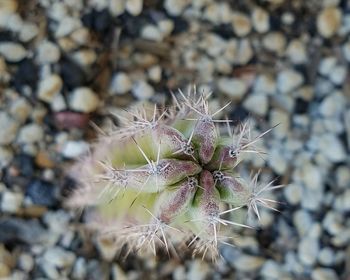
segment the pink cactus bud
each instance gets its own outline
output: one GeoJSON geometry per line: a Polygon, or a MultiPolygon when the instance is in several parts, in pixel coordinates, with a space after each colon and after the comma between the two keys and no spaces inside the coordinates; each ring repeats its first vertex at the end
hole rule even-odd
{"type": "Polygon", "coordinates": [[[207,117],[208,118],[202,117],[204,118],[199,119],[194,129],[193,137],[193,141],[198,148],[199,158],[202,164],[207,164],[211,159],[214,153],[217,141],[217,137],[218,137],[215,125],[211,118],[207,117]]]}
{"type": "Polygon", "coordinates": [[[197,189],[198,183],[197,179],[193,177],[190,177],[177,184],[173,185],[162,192],[158,200],[156,207],[156,214],[160,220],[166,223],[170,223],[173,219],[185,213],[188,209],[193,199],[195,193],[197,189]]]}

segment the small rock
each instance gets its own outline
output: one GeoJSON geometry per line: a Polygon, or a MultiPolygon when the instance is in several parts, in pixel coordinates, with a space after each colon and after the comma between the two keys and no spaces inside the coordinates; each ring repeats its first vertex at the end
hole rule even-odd
{"type": "Polygon", "coordinates": [[[300,203],[302,194],[302,190],[300,185],[294,184],[289,184],[288,186],[284,188],[284,194],[288,202],[289,203],[293,205],[300,203]]]}
{"type": "Polygon", "coordinates": [[[261,74],[256,78],[254,86],[254,91],[259,92],[265,93],[270,95],[275,93],[276,91],[276,82],[274,78],[272,76],[261,74]]]}
{"type": "Polygon", "coordinates": [[[42,168],[52,168],[54,167],[54,163],[47,152],[42,150],[43,151],[39,151],[35,158],[35,161],[36,165],[42,168]]]}
{"type": "Polygon", "coordinates": [[[248,39],[244,39],[240,41],[238,46],[236,59],[235,63],[239,64],[240,65],[245,65],[253,58],[254,52],[250,42],[248,39]]]}
{"type": "Polygon", "coordinates": [[[84,258],[80,257],[79,256],[75,262],[72,273],[72,277],[75,279],[82,279],[80,280],[86,279],[86,272],[87,274],[86,267],[86,261],[84,258]]]}
{"type": "Polygon", "coordinates": [[[18,260],[18,264],[20,268],[26,272],[31,272],[34,266],[34,260],[32,256],[30,254],[26,253],[22,253],[19,257],[18,260]]]}
{"type": "Polygon", "coordinates": [[[268,158],[268,163],[269,165],[276,173],[281,175],[284,174],[287,169],[288,165],[288,163],[279,149],[274,149],[269,153],[268,158]]]}
{"type": "Polygon", "coordinates": [[[63,233],[68,233],[67,229],[69,224],[70,216],[68,213],[61,209],[62,210],[51,211],[47,211],[43,219],[45,223],[49,228],[51,232],[62,234],[63,233]]]}
{"type": "Polygon", "coordinates": [[[350,176],[349,167],[342,165],[337,168],[335,172],[336,183],[340,188],[344,189],[348,186],[350,185],[350,176]]]}
{"type": "Polygon", "coordinates": [[[299,236],[304,237],[302,236],[308,235],[314,222],[309,212],[305,210],[297,210],[293,215],[293,222],[296,227],[297,231],[298,229],[299,236]]]}
{"type": "Polygon", "coordinates": [[[61,153],[64,157],[72,159],[80,156],[87,152],[89,149],[89,144],[84,141],[75,141],[71,140],[66,142],[61,151],[61,153]]]}
{"type": "Polygon", "coordinates": [[[91,65],[96,61],[97,57],[95,51],[87,49],[83,49],[85,50],[80,50],[73,53],[72,57],[74,61],[78,64],[83,67],[86,67],[91,65]]]}
{"type": "Polygon", "coordinates": [[[59,93],[61,89],[63,84],[62,80],[59,75],[54,74],[46,77],[42,80],[40,81],[39,85],[38,94],[38,98],[43,101],[50,103],[51,103],[55,96],[59,93]]]}
{"type": "Polygon", "coordinates": [[[325,155],[325,157],[334,163],[337,163],[345,160],[347,156],[345,149],[342,143],[339,138],[335,135],[331,134],[326,134],[321,136],[323,137],[319,137],[319,148],[320,152],[325,155]]]}
{"type": "Polygon", "coordinates": [[[322,172],[319,167],[311,163],[307,163],[300,169],[301,175],[300,173],[301,179],[302,181],[307,188],[313,189],[317,189],[322,188],[323,184],[323,179],[322,172]]]}
{"type": "Polygon", "coordinates": [[[65,268],[72,267],[75,261],[76,257],[73,252],[67,251],[60,247],[53,247],[46,250],[43,256],[43,260],[47,263],[52,265],[58,268],[65,268]]]}
{"type": "Polygon", "coordinates": [[[234,31],[237,36],[242,37],[243,37],[250,33],[252,26],[249,17],[241,13],[236,13],[238,12],[232,14],[232,26],[234,31]]]}
{"type": "Polygon", "coordinates": [[[330,57],[323,58],[320,63],[319,66],[319,70],[318,68],[319,73],[325,76],[329,76],[332,72],[334,67],[336,66],[337,62],[337,58],[333,56],[328,56],[330,57]]]}
{"type": "Polygon", "coordinates": [[[179,16],[184,10],[189,3],[190,5],[190,1],[186,0],[166,0],[164,4],[164,7],[168,14],[172,16],[179,16]]]}
{"type": "Polygon", "coordinates": [[[30,198],[31,202],[36,205],[39,205],[51,207],[55,205],[57,202],[56,195],[57,191],[55,187],[52,183],[45,181],[37,179],[35,179],[27,185],[26,190],[26,196],[30,198]]]}
{"type": "Polygon", "coordinates": [[[154,91],[153,87],[146,82],[141,80],[135,83],[132,88],[132,92],[135,97],[140,100],[145,100],[150,98],[154,95],[154,91]]]}
{"type": "Polygon", "coordinates": [[[143,6],[143,0],[126,0],[126,11],[132,15],[135,16],[137,16],[141,14],[143,6]]]}
{"type": "Polygon", "coordinates": [[[263,40],[262,42],[264,47],[268,50],[274,52],[279,55],[281,55],[284,53],[286,46],[286,39],[283,33],[279,32],[271,32],[264,36],[263,40]]]}
{"type": "Polygon", "coordinates": [[[297,71],[288,69],[281,72],[279,74],[277,78],[277,86],[278,90],[282,93],[288,93],[296,89],[304,83],[304,77],[298,72],[297,71]]]}
{"type": "Polygon", "coordinates": [[[125,10],[126,3],[125,1],[115,0],[110,0],[109,3],[109,10],[112,16],[117,17],[123,14],[125,10]]]}
{"type": "Polygon", "coordinates": [[[32,107],[28,101],[24,98],[18,98],[11,103],[10,112],[13,118],[17,120],[21,123],[24,123],[29,116],[32,110],[32,107]]]}
{"type": "Polygon", "coordinates": [[[72,32],[80,27],[81,27],[82,23],[81,23],[80,19],[67,16],[66,16],[62,18],[61,18],[59,22],[58,26],[55,33],[56,38],[64,37],[72,33],[72,32]]]}
{"type": "Polygon", "coordinates": [[[270,28],[270,21],[268,12],[261,8],[254,8],[252,15],[252,23],[255,30],[259,33],[263,33],[267,32],[270,28]]]}
{"type": "Polygon", "coordinates": [[[119,265],[115,263],[114,265],[113,263],[112,270],[112,278],[113,276],[112,280],[127,280],[128,278],[126,274],[119,265]]]}
{"type": "Polygon", "coordinates": [[[329,38],[336,34],[341,24],[342,16],[342,11],[335,7],[329,7],[324,9],[318,14],[317,19],[317,29],[321,36],[325,38],[329,38]]]}
{"type": "Polygon", "coordinates": [[[141,37],[148,40],[159,42],[161,42],[163,38],[161,33],[157,26],[148,24],[149,25],[144,26],[142,29],[141,33],[141,37]]]}
{"type": "Polygon", "coordinates": [[[4,218],[0,219],[0,229],[1,227],[0,236],[0,243],[12,242],[16,242],[21,241],[29,244],[44,243],[47,239],[47,234],[45,229],[41,225],[38,220],[26,220],[12,217],[10,218],[4,218]]]}
{"type": "Polygon", "coordinates": [[[344,56],[348,63],[349,61],[350,63],[350,41],[349,41],[343,45],[343,52],[344,56]]]}
{"type": "Polygon", "coordinates": [[[335,258],[335,254],[333,250],[330,247],[326,247],[322,249],[319,254],[318,259],[320,263],[321,264],[327,266],[331,266],[334,262],[335,258]]]}
{"type": "Polygon", "coordinates": [[[22,60],[27,56],[27,52],[25,48],[21,45],[17,43],[9,42],[0,42],[0,53],[7,61],[12,62],[18,62],[22,60]]]}
{"type": "Polygon", "coordinates": [[[55,112],[58,112],[66,110],[67,108],[66,102],[62,95],[63,94],[57,93],[59,94],[56,94],[50,104],[51,109],[55,112]]]}
{"type": "Polygon", "coordinates": [[[276,137],[281,138],[285,138],[290,132],[290,118],[289,114],[284,111],[278,109],[274,109],[270,111],[270,123],[271,127],[276,126],[272,131],[272,132],[276,137]]]}
{"type": "Polygon", "coordinates": [[[209,265],[205,262],[197,260],[193,260],[190,264],[186,279],[194,279],[203,280],[208,278],[208,275],[210,271],[209,265]]]}
{"type": "Polygon", "coordinates": [[[38,52],[37,57],[40,64],[47,64],[54,63],[58,62],[58,61],[60,57],[60,51],[58,47],[53,43],[49,41],[44,41],[42,42],[41,42],[38,48],[38,52]]]}
{"type": "Polygon", "coordinates": [[[333,269],[329,268],[317,268],[312,271],[311,276],[312,280],[337,280],[339,279],[336,272],[333,269]]]}
{"type": "Polygon", "coordinates": [[[324,98],[319,107],[319,112],[320,112],[322,116],[327,117],[325,118],[335,117],[338,119],[342,113],[345,107],[346,101],[344,96],[341,92],[337,91],[333,91],[325,98],[324,98]]]}
{"type": "Polygon", "coordinates": [[[9,165],[9,164],[13,158],[13,153],[10,149],[0,146],[0,169],[1,169],[9,165]]]}
{"type": "Polygon", "coordinates": [[[305,45],[301,40],[295,39],[289,43],[289,44],[286,51],[287,56],[288,56],[292,63],[297,64],[302,64],[307,62],[308,58],[305,45]]]}
{"type": "Polygon", "coordinates": [[[85,87],[79,87],[74,90],[71,94],[69,101],[70,108],[74,110],[86,113],[88,113],[92,112],[96,110],[99,104],[99,99],[95,93],[89,88],[85,87]]]}
{"type": "Polygon", "coordinates": [[[220,78],[218,82],[218,89],[229,96],[230,97],[235,100],[241,100],[244,95],[247,92],[248,88],[245,82],[239,79],[233,78],[229,78],[223,77],[225,78],[220,78]]]}
{"type": "Polygon", "coordinates": [[[304,237],[299,244],[298,249],[298,253],[300,261],[304,264],[308,266],[312,266],[316,262],[319,251],[319,243],[317,239],[308,237],[304,237]]]}
{"type": "Polygon", "coordinates": [[[17,140],[19,144],[29,144],[37,142],[40,142],[44,137],[44,132],[42,126],[39,125],[35,123],[31,123],[22,127],[19,132],[17,140]]]}
{"type": "Polygon", "coordinates": [[[343,194],[337,196],[335,200],[334,207],[336,209],[340,212],[346,212],[350,210],[350,190],[345,190],[343,194]]]}
{"type": "Polygon", "coordinates": [[[11,191],[7,191],[2,194],[1,205],[1,210],[8,213],[17,213],[19,210],[22,204],[23,200],[23,194],[19,193],[9,192],[11,191]]]}
{"type": "Polygon", "coordinates": [[[0,138],[0,144],[5,145],[12,143],[16,136],[19,125],[18,123],[7,114],[4,112],[0,112],[0,125],[1,129],[0,138]]]}
{"type": "Polygon", "coordinates": [[[85,128],[88,124],[89,120],[90,119],[88,114],[84,114],[75,112],[68,111],[65,111],[61,112],[55,113],[54,118],[56,126],[61,129],[81,128],[85,128]]]}
{"type": "Polygon", "coordinates": [[[28,42],[35,38],[38,35],[39,31],[38,27],[34,24],[28,22],[24,24],[20,31],[19,36],[19,40],[22,42],[28,42]]]}
{"type": "Polygon", "coordinates": [[[174,22],[172,20],[168,19],[164,19],[157,22],[158,27],[164,38],[170,35],[174,29],[174,22]]]}
{"type": "Polygon", "coordinates": [[[338,65],[337,66],[333,68],[329,76],[330,79],[334,84],[339,86],[343,84],[347,76],[347,68],[346,66],[338,65]]]}
{"type": "Polygon", "coordinates": [[[264,264],[260,272],[261,276],[263,276],[265,280],[266,279],[275,280],[279,279],[283,279],[282,274],[283,276],[282,266],[276,262],[271,260],[267,260],[264,264]]]}
{"type": "Polygon", "coordinates": [[[244,100],[243,106],[248,110],[260,116],[265,116],[267,112],[269,104],[268,101],[268,97],[264,94],[256,93],[252,93],[254,94],[250,94],[247,99],[244,100]]]}
{"type": "MultiPolygon", "coordinates": [[[[10,279],[7,277],[11,275],[11,270],[9,266],[4,263],[0,262],[0,278],[3,279],[10,279]]],[[[12,276],[11,279],[13,279],[12,276]]]]}
{"type": "Polygon", "coordinates": [[[160,66],[158,65],[156,65],[147,70],[148,73],[148,76],[151,81],[157,83],[161,81],[162,75],[162,70],[160,66]]]}
{"type": "Polygon", "coordinates": [[[111,94],[124,94],[131,90],[132,88],[132,82],[128,75],[126,73],[122,72],[118,72],[113,76],[112,81],[110,86],[109,91],[111,94]]]}

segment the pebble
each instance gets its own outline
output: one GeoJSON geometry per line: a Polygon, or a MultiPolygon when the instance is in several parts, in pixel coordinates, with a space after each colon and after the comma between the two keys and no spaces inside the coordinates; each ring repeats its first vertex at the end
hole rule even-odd
{"type": "Polygon", "coordinates": [[[329,76],[329,78],[335,85],[340,86],[343,84],[347,76],[347,67],[342,65],[337,65],[337,66],[333,68],[329,76]]]}
{"type": "Polygon", "coordinates": [[[318,70],[320,74],[325,75],[323,76],[328,76],[332,73],[333,69],[337,64],[337,58],[333,56],[329,56],[324,58],[320,62],[318,70]]]}
{"type": "Polygon", "coordinates": [[[334,91],[324,98],[319,106],[319,111],[322,116],[328,118],[332,117],[336,117],[338,121],[342,113],[345,108],[346,101],[344,95],[339,91],[334,91]]]}
{"type": "Polygon", "coordinates": [[[65,157],[71,159],[77,158],[78,157],[86,153],[89,149],[89,145],[87,142],[80,140],[81,141],[76,141],[70,140],[65,143],[61,150],[61,154],[65,157]]]}
{"type": "Polygon", "coordinates": [[[344,231],[344,229],[343,222],[344,224],[343,218],[341,214],[335,211],[332,210],[327,212],[323,220],[322,224],[325,230],[331,235],[336,235],[344,231]]]}
{"type": "Polygon", "coordinates": [[[46,41],[42,41],[38,47],[37,54],[37,58],[40,64],[44,64],[57,63],[60,58],[60,51],[58,47],[52,42],[48,41],[44,40],[46,41]]]}
{"type": "Polygon", "coordinates": [[[16,137],[17,131],[19,127],[19,124],[12,118],[6,113],[0,111],[0,125],[2,132],[1,134],[0,132],[0,144],[3,145],[11,144],[16,137]]]}
{"type": "Polygon", "coordinates": [[[343,45],[343,48],[342,46],[344,56],[348,63],[349,61],[350,63],[350,42],[348,39],[348,42],[343,45]]]}
{"type": "Polygon", "coordinates": [[[6,61],[13,62],[18,62],[22,60],[27,56],[27,52],[25,48],[21,45],[17,43],[9,42],[0,42],[0,54],[4,57],[6,61]]]}
{"type": "Polygon", "coordinates": [[[143,6],[143,0],[126,0],[126,11],[132,15],[135,16],[137,16],[141,14],[143,6]]]}
{"type": "Polygon", "coordinates": [[[334,163],[343,162],[346,158],[346,152],[344,147],[342,143],[338,137],[336,135],[332,134],[326,134],[319,137],[319,149],[322,154],[329,160],[334,163]]]}
{"type": "Polygon", "coordinates": [[[234,100],[238,100],[242,99],[245,93],[247,92],[248,88],[245,82],[240,79],[234,78],[229,78],[223,77],[218,80],[218,89],[222,92],[227,95],[232,99],[234,100]]]}
{"type": "Polygon", "coordinates": [[[72,277],[75,279],[82,279],[80,280],[86,279],[86,272],[87,274],[86,267],[86,260],[82,257],[78,257],[75,262],[72,272],[72,277]]]}
{"type": "Polygon", "coordinates": [[[0,146],[0,169],[1,169],[9,165],[13,158],[13,153],[10,149],[0,146]]]}
{"type": "Polygon", "coordinates": [[[235,33],[238,37],[243,37],[249,34],[251,30],[252,26],[251,22],[249,17],[242,13],[235,12],[232,16],[232,26],[235,33]]]}
{"type": "Polygon", "coordinates": [[[84,114],[75,112],[67,111],[63,111],[61,112],[55,113],[54,118],[55,124],[58,128],[63,129],[81,128],[85,128],[88,124],[89,120],[90,119],[88,114],[84,114]]]}
{"type": "Polygon", "coordinates": [[[332,269],[328,268],[320,268],[320,267],[314,269],[311,274],[311,279],[314,280],[337,280],[339,279],[336,272],[332,269]]]}
{"type": "Polygon", "coordinates": [[[84,50],[80,50],[73,53],[72,56],[73,60],[78,64],[83,67],[91,66],[92,64],[96,62],[97,56],[94,50],[85,49],[84,50]]]}
{"type": "Polygon", "coordinates": [[[263,33],[267,32],[270,28],[270,20],[268,12],[261,8],[254,8],[253,12],[252,13],[252,23],[255,30],[259,33],[263,33]]]}
{"type": "Polygon", "coordinates": [[[238,45],[237,54],[235,62],[236,63],[240,65],[245,65],[252,59],[254,55],[254,51],[249,40],[247,39],[242,39],[239,43],[238,45]]]}
{"type": "Polygon", "coordinates": [[[293,183],[287,185],[289,186],[283,189],[284,193],[285,196],[289,204],[290,203],[292,205],[298,205],[296,204],[300,203],[302,194],[302,188],[300,185],[293,183]]]}
{"type": "Polygon", "coordinates": [[[35,123],[31,123],[22,127],[19,132],[17,139],[17,142],[21,144],[29,144],[37,142],[39,142],[44,138],[44,134],[43,127],[35,123]]]}
{"type": "Polygon", "coordinates": [[[344,189],[349,185],[350,185],[350,176],[349,167],[343,165],[336,168],[335,175],[336,183],[339,188],[344,189]]]}
{"type": "Polygon", "coordinates": [[[324,247],[320,252],[318,257],[319,263],[326,266],[330,266],[334,263],[335,257],[334,251],[329,247],[324,247]]]}
{"type": "Polygon", "coordinates": [[[59,94],[56,94],[50,104],[51,109],[55,112],[58,112],[66,110],[67,108],[66,102],[62,94],[58,93],[59,94]]]}
{"type": "Polygon", "coordinates": [[[289,69],[281,71],[278,75],[277,80],[277,86],[278,90],[282,93],[289,93],[295,90],[299,87],[304,83],[304,77],[298,72],[294,70],[289,69]]]}
{"type": "Polygon", "coordinates": [[[323,178],[322,174],[323,174],[322,170],[317,166],[311,163],[307,163],[301,168],[300,169],[300,173],[301,179],[304,184],[307,188],[314,189],[319,189],[323,187],[323,178]]]}
{"type": "Polygon", "coordinates": [[[196,279],[201,280],[208,279],[208,274],[210,273],[210,269],[209,265],[205,262],[198,260],[192,260],[190,264],[186,279],[196,279]]]}
{"type": "Polygon", "coordinates": [[[161,81],[162,75],[162,70],[160,66],[159,65],[155,65],[148,69],[147,73],[149,78],[152,82],[159,83],[161,81]]]}
{"type": "Polygon", "coordinates": [[[67,16],[61,18],[58,25],[57,30],[56,28],[55,34],[56,38],[64,37],[70,34],[74,31],[81,27],[82,23],[81,23],[80,19],[75,18],[67,16]]]}
{"type": "Polygon", "coordinates": [[[282,274],[283,276],[282,265],[272,260],[267,260],[262,267],[261,272],[260,270],[260,275],[266,279],[274,280],[283,279],[282,274]]]}
{"type": "Polygon", "coordinates": [[[316,262],[319,251],[319,242],[317,239],[309,237],[305,237],[301,239],[301,241],[298,246],[298,254],[300,261],[304,264],[308,266],[313,266],[316,262]]]}
{"type": "Polygon", "coordinates": [[[268,101],[268,97],[264,94],[258,93],[253,93],[246,98],[243,104],[244,107],[251,112],[252,112],[260,116],[265,116],[267,112],[269,105],[268,101]]]}
{"type": "Polygon", "coordinates": [[[338,8],[334,7],[327,7],[320,12],[317,17],[317,29],[320,35],[324,37],[325,38],[329,38],[336,34],[341,24],[342,17],[342,13],[338,8]]]}
{"type": "Polygon", "coordinates": [[[57,191],[55,187],[52,183],[38,179],[35,179],[29,183],[26,187],[26,197],[30,198],[31,202],[36,205],[39,205],[51,207],[55,205],[57,202],[56,193],[57,191]]]}
{"type": "Polygon", "coordinates": [[[22,204],[23,200],[23,195],[22,193],[18,193],[7,191],[2,194],[1,205],[1,209],[3,212],[12,213],[17,213],[19,210],[22,204]]]}
{"type": "Polygon", "coordinates": [[[163,37],[167,37],[167,36],[171,35],[171,34],[174,29],[174,22],[172,20],[168,19],[164,19],[157,22],[158,27],[163,36],[163,37]]]}
{"type": "Polygon", "coordinates": [[[301,40],[295,39],[289,43],[287,48],[286,50],[286,54],[292,63],[297,64],[301,64],[306,63],[308,59],[308,56],[305,45],[301,40]]]}
{"type": "Polygon", "coordinates": [[[90,88],[86,87],[79,87],[74,90],[71,94],[69,100],[69,105],[71,109],[85,113],[90,113],[96,110],[99,104],[99,99],[98,97],[90,88]]]}
{"type": "Polygon", "coordinates": [[[285,173],[288,167],[288,163],[287,161],[279,149],[274,149],[270,151],[270,152],[267,160],[269,165],[277,174],[282,175],[285,173]]]}
{"type": "Polygon", "coordinates": [[[151,25],[149,24],[145,26],[142,29],[141,33],[141,37],[145,39],[157,42],[161,42],[163,38],[161,31],[160,31],[156,25],[151,25]]]}
{"type": "Polygon", "coordinates": [[[262,74],[258,76],[257,77],[254,84],[254,90],[255,92],[259,92],[271,95],[275,93],[276,91],[276,81],[273,77],[269,75],[262,74]]]}
{"type": "Polygon", "coordinates": [[[172,16],[179,16],[184,10],[189,3],[190,5],[190,1],[188,0],[166,0],[164,4],[164,7],[168,14],[172,16]]]}
{"type": "Polygon", "coordinates": [[[32,23],[27,22],[23,24],[23,26],[20,31],[18,36],[20,41],[25,43],[30,41],[34,39],[38,34],[39,33],[39,29],[36,25],[32,23]]]}
{"type": "Polygon", "coordinates": [[[336,209],[340,212],[345,212],[350,210],[350,190],[345,190],[343,194],[338,195],[335,200],[334,207],[336,209]]]}
{"type": "Polygon", "coordinates": [[[22,123],[24,123],[29,116],[32,110],[32,107],[28,101],[24,98],[18,98],[12,102],[9,111],[11,114],[11,116],[19,122],[22,123]]]}
{"type": "Polygon", "coordinates": [[[126,2],[125,1],[115,0],[111,0],[109,1],[109,5],[108,7],[110,12],[112,16],[117,17],[123,14],[125,10],[126,4],[126,2]]]}
{"type": "Polygon", "coordinates": [[[51,247],[53,248],[48,248],[45,252],[43,256],[43,260],[49,265],[52,265],[58,268],[63,268],[72,267],[75,261],[76,257],[72,252],[62,249],[64,248],[58,247],[51,247]]]}
{"type": "Polygon", "coordinates": [[[60,91],[62,87],[63,83],[61,77],[55,74],[53,74],[46,77],[42,80],[40,81],[39,86],[38,93],[38,97],[39,99],[48,103],[51,103],[55,97],[60,91]]]}
{"type": "Polygon", "coordinates": [[[300,209],[293,213],[293,222],[299,234],[299,236],[304,237],[302,236],[308,235],[314,222],[312,217],[308,211],[300,209]]]}
{"type": "Polygon", "coordinates": [[[146,82],[142,80],[135,82],[132,87],[132,92],[134,96],[135,97],[140,100],[146,100],[150,98],[155,94],[154,90],[152,86],[146,82]]]}
{"type": "Polygon", "coordinates": [[[267,34],[266,34],[262,40],[263,46],[268,50],[277,54],[277,55],[281,55],[285,52],[286,44],[286,39],[283,33],[279,32],[271,32],[267,34]]]}
{"type": "Polygon", "coordinates": [[[34,259],[30,254],[26,253],[22,253],[19,257],[18,260],[18,264],[20,268],[26,272],[31,272],[34,267],[34,259]]]}

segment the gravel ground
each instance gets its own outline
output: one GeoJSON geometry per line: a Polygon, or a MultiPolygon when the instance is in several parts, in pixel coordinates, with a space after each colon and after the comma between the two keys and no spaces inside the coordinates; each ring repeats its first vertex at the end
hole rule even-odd
{"type": "Polygon", "coordinates": [[[190,0],[0,0],[0,279],[276,279],[302,279],[323,280],[350,279],[350,55],[350,0],[240,0],[234,1],[190,0]],[[231,99],[230,117],[238,120],[251,119],[255,129],[278,124],[262,143],[267,153],[264,159],[252,157],[244,167],[248,170],[262,168],[267,176],[276,177],[288,186],[273,195],[281,202],[280,213],[263,210],[260,228],[240,233],[234,248],[227,246],[221,248],[222,257],[216,265],[186,256],[178,260],[159,255],[157,259],[131,255],[126,260],[87,230],[80,215],[63,207],[64,200],[76,184],[64,175],[73,162],[88,150],[88,144],[97,136],[91,121],[105,129],[115,122],[112,113],[138,102],[163,102],[169,99],[171,90],[184,89],[192,84],[215,91],[213,102],[223,104],[231,99]]]}

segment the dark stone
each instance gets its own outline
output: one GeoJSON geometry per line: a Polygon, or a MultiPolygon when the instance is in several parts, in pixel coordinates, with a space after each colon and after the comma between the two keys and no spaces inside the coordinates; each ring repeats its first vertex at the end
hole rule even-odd
{"type": "Polygon", "coordinates": [[[12,166],[17,169],[20,173],[22,175],[26,177],[32,177],[32,176],[34,172],[34,159],[32,156],[25,154],[20,154],[16,155],[13,161],[12,166]]]}
{"type": "Polygon", "coordinates": [[[230,119],[233,120],[234,124],[233,122],[234,125],[238,124],[242,122],[249,116],[249,112],[241,105],[237,105],[234,110],[230,113],[230,119]]]}
{"type": "Polygon", "coordinates": [[[39,205],[51,207],[56,205],[57,204],[57,200],[56,196],[57,192],[56,188],[52,183],[37,179],[35,179],[27,185],[26,192],[26,196],[30,198],[34,204],[39,205]]]}
{"type": "Polygon", "coordinates": [[[148,19],[142,15],[138,16],[139,17],[134,17],[126,13],[124,13],[124,14],[117,18],[116,21],[116,25],[120,26],[122,30],[121,35],[121,39],[122,41],[123,37],[134,38],[139,38],[140,33],[142,28],[145,24],[149,23],[149,19],[148,19]]]}
{"type": "Polygon", "coordinates": [[[306,114],[308,112],[309,108],[309,102],[304,100],[300,98],[297,98],[295,104],[295,109],[294,107],[295,114],[306,114]]]}
{"type": "Polygon", "coordinates": [[[187,31],[187,30],[189,26],[188,22],[184,19],[180,17],[173,17],[172,19],[174,22],[174,29],[172,33],[174,35],[187,31]]]}
{"type": "Polygon", "coordinates": [[[33,89],[35,89],[37,84],[38,78],[38,68],[31,59],[25,59],[18,64],[18,68],[17,71],[14,76],[12,82],[17,90],[20,91],[22,90],[23,86],[29,86],[33,89]]]}
{"type": "Polygon", "coordinates": [[[85,84],[86,80],[85,74],[84,72],[77,64],[70,60],[66,59],[62,59],[60,63],[60,73],[62,80],[63,78],[64,86],[69,90],[71,90],[77,87],[83,86],[85,84]]]}
{"type": "Polygon", "coordinates": [[[231,24],[221,24],[219,25],[214,27],[212,31],[220,36],[225,39],[229,39],[235,36],[233,31],[232,26],[231,24]]]}
{"type": "Polygon", "coordinates": [[[46,231],[37,220],[26,220],[18,218],[10,217],[12,218],[4,218],[0,219],[0,243],[12,243],[10,242],[16,243],[21,242],[29,244],[42,243],[47,239],[46,231]]]}
{"type": "Polygon", "coordinates": [[[62,184],[61,189],[61,194],[62,196],[67,198],[71,196],[76,188],[77,187],[77,183],[76,182],[73,178],[69,177],[65,177],[62,184]]]}
{"type": "Polygon", "coordinates": [[[89,13],[83,15],[82,20],[83,24],[90,29],[98,33],[105,33],[109,31],[113,24],[113,19],[108,10],[106,9],[99,11],[93,10],[89,13]]]}
{"type": "Polygon", "coordinates": [[[0,42],[4,42],[13,41],[13,34],[9,31],[0,31],[0,42]]]}

